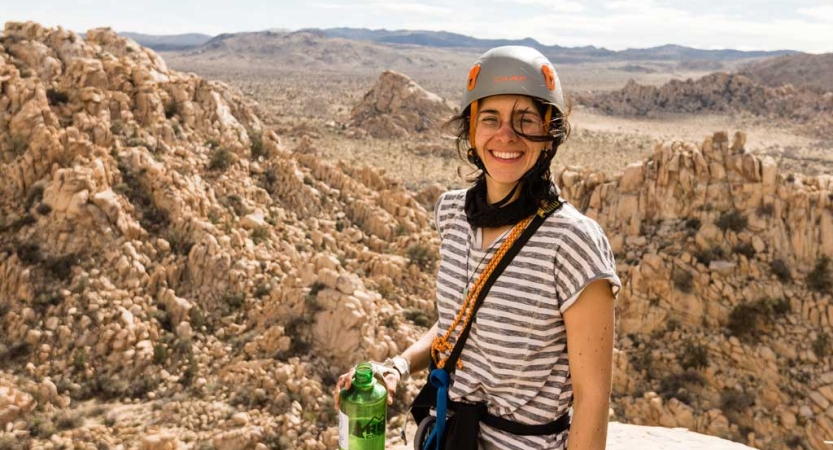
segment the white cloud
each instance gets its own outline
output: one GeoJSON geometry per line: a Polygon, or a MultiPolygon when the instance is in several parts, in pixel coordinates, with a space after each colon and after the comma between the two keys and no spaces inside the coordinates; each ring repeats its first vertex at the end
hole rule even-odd
{"type": "Polygon", "coordinates": [[[833,5],[823,5],[821,6],[805,8],[800,8],[796,11],[802,15],[819,20],[825,21],[833,24],[833,5]]]}
{"type": "Polygon", "coordinates": [[[501,3],[507,3],[525,6],[542,6],[551,11],[567,13],[578,13],[586,10],[585,4],[580,0],[567,1],[547,0],[497,0],[501,3]]]}

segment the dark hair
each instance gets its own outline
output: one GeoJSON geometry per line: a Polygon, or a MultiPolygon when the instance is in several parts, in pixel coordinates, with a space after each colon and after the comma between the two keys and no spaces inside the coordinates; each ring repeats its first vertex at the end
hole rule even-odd
{"type": "MultiPolygon", "coordinates": [[[[548,134],[542,135],[528,135],[515,128],[514,121],[510,124],[515,134],[532,142],[552,142],[552,152],[542,152],[537,162],[523,177],[524,184],[523,188],[533,201],[537,203],[554,199],[555,195],[550,189],[551,179],[550,165],[560,145],[569,137],[571,128],[568,119],[572,106],[572,102],[568,103],[567,110],[564,114],[553,105],[536,98],[530,97],[538,112],[540,118],[544,119],[547,107],[552,107],[553,113],[550,121],[548,134]]],[[[469,141],[470,135],[470,105],[460,113],[454,116],[446,122],[445,126],[455,133],[458,156],[464,161],[471,164],[467,155],[472,146],[469,141]]],[[[485,172],[478,168],[465,175],[458,169],[458,174],[467,181],[475,184],[485,182],[485,172]]],[[[519,111],[513,108],[513,116],[519,111]]]]}

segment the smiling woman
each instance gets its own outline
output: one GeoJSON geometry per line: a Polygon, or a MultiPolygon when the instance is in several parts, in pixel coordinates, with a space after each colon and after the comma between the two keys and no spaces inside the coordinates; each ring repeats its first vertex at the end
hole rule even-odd
{"type": "MultiPolygon", "coordinates": [[[[458,149],[475,168],[469,189],[443,193],[435,206],[435,223],[441,239],[441,262],[437,276],[437,322],[421,339],[388,364],[380,364],[378,372],[392,395],[402,377],[430,366],[430,380],[411,408],[420,425],[414,441],[418,450],[522,450],[604,449],[606,441],[613,352],[614,300],[621,287],[610,246],[600,226],[564,200],[551,179],[550,163],[569,132],[568,110],[555,69],[541,53],[529,47],[510,46],[492,49],[473,64],[466,83],[460,113],[448,123],[456,129],[458,149]],[[428,404],[436,406],[434,414],[428,414],[428,404]]],[[[349,386],[350,373],[340,377],[337,389],[349,386]]]]}

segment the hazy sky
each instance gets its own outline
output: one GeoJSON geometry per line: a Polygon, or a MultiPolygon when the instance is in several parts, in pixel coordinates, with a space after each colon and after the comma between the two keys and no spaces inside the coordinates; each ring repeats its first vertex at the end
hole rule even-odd
{"type": "Polygon", "coordinates": [[[118,31],[132,31],[153,34],[173,34],[197,32],[213,35],[225,32],[254,31],[273,28],[297,29],[302,28],[356,27],[398,29],[444,30],[482,38],[517,38],[532,37],[547,45],[577,46],[592,45],[609,49],[642,48],[672,43],[704,49],[731,48],[747,50],[791,49],[815,53],[833,52],[833,0],[456,0],[405,1],[387,0],[296,0],[292,1],[218,0],[38,0],[32,1],[0,0],[0,20],[34,20],[48,26],[59,26],[81,32],[93,27],[108,26],[118,31]]]}

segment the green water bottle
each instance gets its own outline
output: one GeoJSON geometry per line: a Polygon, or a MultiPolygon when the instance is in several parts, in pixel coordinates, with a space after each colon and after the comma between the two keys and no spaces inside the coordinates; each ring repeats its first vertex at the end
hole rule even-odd
{"type": "Polygon", "coordinates": [[[357,365],[352,382],[352,386],[349,390],[343,389],[340,394],[339,429],[339,450],[385,450],[387,391],[385,387],[375,379],[371,363],[364,362],[357,365]]]}

